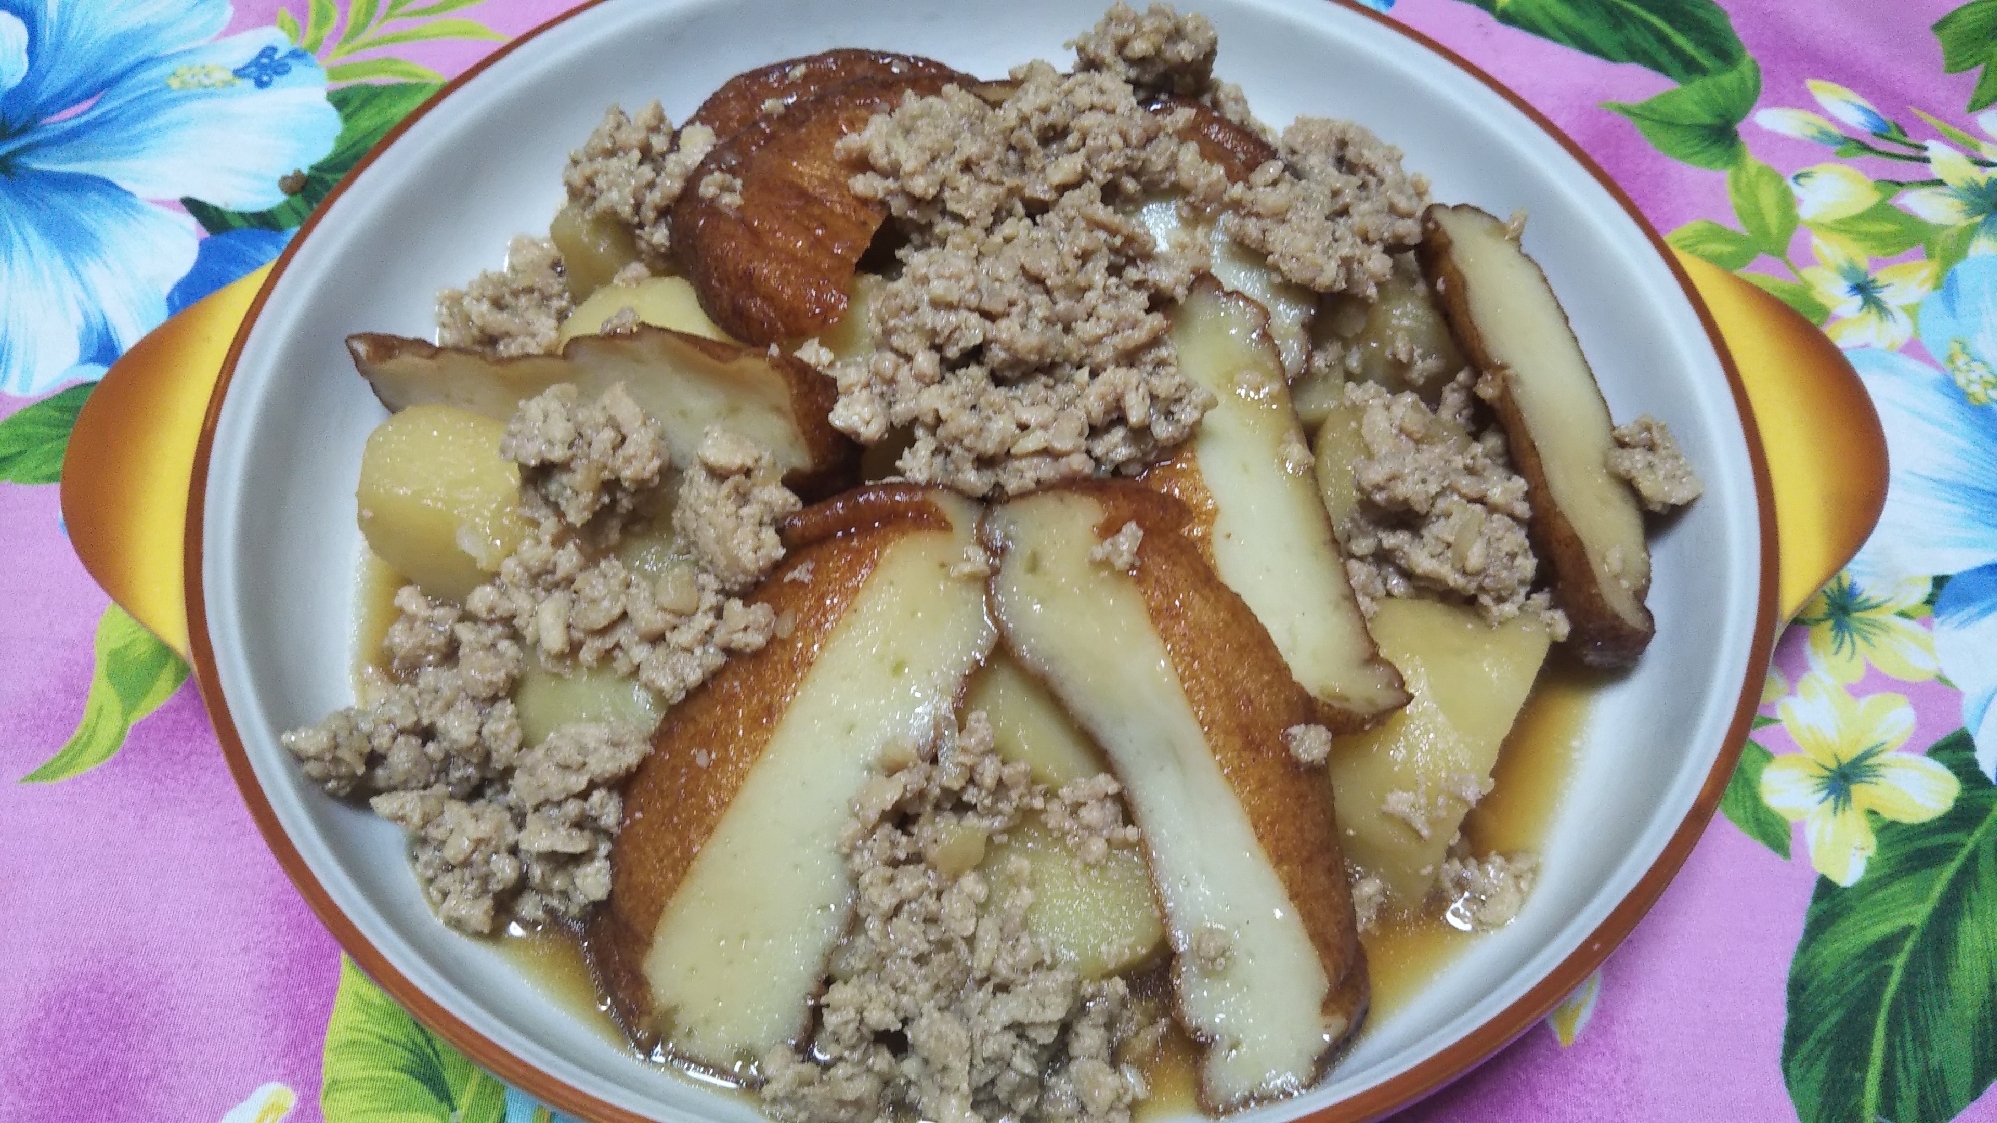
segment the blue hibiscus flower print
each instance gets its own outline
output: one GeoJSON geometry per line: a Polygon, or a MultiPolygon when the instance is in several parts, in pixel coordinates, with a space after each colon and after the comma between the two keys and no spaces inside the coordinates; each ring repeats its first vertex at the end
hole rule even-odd
{"type": "Polygon", "coordinates": [[[194,198],[228,209],[257,211],[284,201],[279,179],[328,155],[341,127],[318,62],[271,27],[216,39],[231,17],[227,0],[0,0],[0,294],[0,393],[37,395],[112,360],[169,314],[169,294],[196,263],[199,230],[186,215],[153,201],[194,198]]]}
{"type": "Polygon", "coordinates": [[[1942,362],[1941,370],[1900,354],[1864,349],[1847,352],[1877,405],[1889,447],[1890,481],[1885,510],[1858,563],[1886,574],[1952,575],[1934,608],[1934,644],[1941,670],[1964,692],[1964,719],[1983,771],[1997,779],[1997,650],[1997,381],[1990,372],[1997,367],[1997,255],[1972,256],[1952,269],[1941,288],[1921,305],[1919,319],[1922,344],[1942,362]]]}

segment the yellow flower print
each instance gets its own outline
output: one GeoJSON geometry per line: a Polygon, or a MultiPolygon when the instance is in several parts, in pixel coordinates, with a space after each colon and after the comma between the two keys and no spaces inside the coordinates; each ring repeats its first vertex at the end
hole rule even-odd
{"type": "Polygon", "coordinates": [[[278,1123],[289,1115],[296,1105],[297,1099],[295,1092],[284,1084],[268,1083],[257,1088],[248,1099],[225,1114],[219,1123],[278,1123]]]}
{"type": "Polygon", "coordinates": [[[1799,216],[1806,222],[1833,222],[1861,213],[1879,202],[1883,196],[1872,179],[1843,164],[1826,163],[1799,170],[1790,177],[1796,199],[1799,216]]]}
{"type": "Polygon", "coordinates": [[[1753,119],[1764,128],[1780,134],[1830,146],[1839,146],[1847,140],[1846,136],[1827,119],[1813,112],[1791,108],[1769,108],[1756,113],[1753,119]]]}
{"type": "Polygon", "coordinates": [[[1760,704],[1765,706],[1782,698],[1788,693],[1789,685],[1779,670],[1771,666],[1767,672],[1761,694],[1760,704]]]}
{"type": "Polygon", "coordinates": [[[1896,135],[1898,131],[1869,101],[1842,85],[1818,79],[1806,80],[1806,86],[1821,106],[1836,119],[1848,125],[1878,136],[1896,135]]]}
{"type": "Polygon", "coordinates": [[[1868,664],[1901,681],[1932,680],[1940,670],[1930,631],[1899,614],[1924,604],[1932,585],[1931,578],[1919,577],[1860,585],[1848,571],[1842,572],[1808,601],[1794,622],[1809,628],[1808,653],[1812,667],[1839,683],[1852,684],[1862,677],[1868,664]]]}
{"type": "Polygon", "coordinates": [[[1842,348],[1871,346],[1892,351],[1904,345],[1913,335],[1913,323],[1909,310],[1933,290],[1937,281],[1934,263],[1923,260],[1888,266],[1873,273],[1869,259],[1848,249],[1836,239],[1817,235],[1812,241],[1818,265],[1800,270],[1800,275],[1835,319],[1824,330],[1842,348]]]}
{"type": "Polygon", "coordinates": [[[1968,253],[1997,252],[1997,170],[1977,162],[1941,141],[1930,141],[1927,146],[1930,165],[1943,186],[1915,188],[1902,197],[1902,204],[1919,218],[1946,227],[1974,227],[1968,253]]]}
{"type": "Polygon", "coordinates": [[[1856,701],[1826,675],[1810,674],[1801,681],[1797,695],[1784,700],[1777,709],[1782,722],[1801,751],[1776,757],[1765,767],[1759,787],[1765,804],[1792,822],[1803,822],[1813,868],[1840,886],[1850,886],[1860,878],[1877,844],[1868,812],[1902,824],[1925,822],[1945,813],[1955,802],[1960,783],[1942,764],[1914,754],[1897,752],[1914,728],[1914,716],[1904,696],[1877,693],[1856,701]]]}

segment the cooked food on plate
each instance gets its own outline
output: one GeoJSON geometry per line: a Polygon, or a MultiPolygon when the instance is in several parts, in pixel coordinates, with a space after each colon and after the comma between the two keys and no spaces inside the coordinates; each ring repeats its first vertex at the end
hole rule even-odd
{"type": "Polygon", "coordinates": [[[1204,17],[1118,5],[1075,40],[1069,69],[1033,60],[989,81],[924,58],[851,48],[777,62],[730,79],[676,129],[660,105],[611,109],[571,157],[547,236],[515,236],[505,266],[440,295],[435,341],[354,330],[350,358],[389,414],[365,444],[356,495],[371,566],[394,573],[393,612],[367,645],[355,704],[282,739],[309,779],[404,828],[418,882],[442,922],[467,933],[576,940],[611,1016],[640,1054],[740,1088],[774,1119],[807,1123],[894,1118],[1124,1121],[1162,1086],[1185,1083],[1210,1115],[1302,1094],[1324,1078],[1379,1004],[1367,951],[1414,925],[1490,931],[1529,908],[1537,855],[1477,848],[1471,827],[1548,660],[1627,667],[1654,633],[1644,516],[1696,498],[1698,479],[1661,421],[1615,424],[1547,279],[1521,246],[1523,220],[1435,202],[1395,149],[1356,123],[1308,116],[1274,130],[1214,70],[1219,41],[1204,17]]]}

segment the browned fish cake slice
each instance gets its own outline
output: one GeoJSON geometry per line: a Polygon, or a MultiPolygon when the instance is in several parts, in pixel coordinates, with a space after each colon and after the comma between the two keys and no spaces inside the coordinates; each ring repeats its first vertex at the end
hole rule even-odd
{"type": "Polygon", "coordinates": [[[720,141],[728,139],[767,114],[779,112],[835,86],[863,78],[894,78],[920,74],[954,74],[950,67],[930,58],[857,48],[838,48],[811,55],[789,59],[741,73],[725,82],[699,106],[687,123],[708,127],[720,141]]]}
{"type": "Polygon", "coordinates": [[[949,572],[975,538],[977,507],[949,493],[891,484],[852,494],[794,516],[786,535],[794,550],[753,599],[773,608],[788,625],[759,652],[736,657],[665,717],[654,739],[654,751],[626,785],[623,827],[612,855],[613,891],[585,928],[587,957],[621,1024],[640,1045],[713,1070],[745,1076],[769,1048],[793,1044],[804,1035],[828,955],[850,915],[852,887],[836,842],[850,819],[851,802],[886,743],[930,736],[994,641],[981,583],[949,572]]]}
{"type": "Polygon", "coordinates": [[[1288,753],[1284,731],[1316,720],[1316,702],[1293,681],[1279,651],[1242,600],[1219,582],[1184,533],[1191,514],[1173,499],[1132,483],[1093,483],[1048,491],[998,507],[985,518],[986,542],[1003,553],[991,599],[1009,650],[1045,682],[1108,756],[1140,828],[1176,956],[1173,974],[1181,1020],[1207,1046],[1202,1071],[1202,1105],[1217,1112],[1299,1092],[1314,1083],[1363,1021],[1370,993],[1327,786],[1321,772],[1301,765],[1288,753]],[[1133,522],[1142,532],[1128,573],[1095,548],[1133,522]]]}
{"type": "Polygon", "coordinates": [[[786,484],[809,496],[846,484],[857,466],[858,448],[829,424],[828,414],[837,394],[831,381],[793,357],[642,324],[627,334],[576,336],[558,354],[497,357],[475,350],[439,347],[425,340],[374,333],[349,335],[347,345],[356,367],[391,412],[424,403],[446,404],[506,423],[522,402],[559,383],[573,383],[590,399],[619,383],[661,425],[678,466],[690,463],[707,428],[719,425],[768,449],[786,484]]]}
{"type": "Polygon", "coordinates": [[[894,108],[906,94],[933,95],[949,84],[972,85],[971,77],[949,71],[875,75],[841,83],[790,105],[784,112],[759,116],[709,152],[672,209],[670,238],[679,268],[694,285],[704,311],[729,335],[752,345],[801,340],[829,330],[843,317],[857,264],[887,214],[883,205],[857,197],[848,186],[854,169],[834,155],[842,137],[860,131],[874,114],[894,108]],[[727,194],[702,192],[709,179],[740,185],[727,194]]]}

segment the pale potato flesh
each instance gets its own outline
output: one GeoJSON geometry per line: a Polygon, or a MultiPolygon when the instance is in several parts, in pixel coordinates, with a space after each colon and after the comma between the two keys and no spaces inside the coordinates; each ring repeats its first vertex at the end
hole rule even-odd
{"type": "Polygon", "coordinates": [[[1322,1012],[1331,986],[1316,950],[1236,795],[1221,772],[1141,595],[1128,575],[1089,560],[1103,509],[1085,494],[1054,492],[1014,501],[987,517],[987,536],[1004,544],[1002,567],[993,582],[993,603],[1009,645],[1025,666],[1043,679],[1106,753],[1126,789],[1126,800],[1141,829],[1175,952],[1175,986],[1188,1027],[1208,1043],[1202,1083],[1210,1101],[1223,1106],[1303,1089],[1338,1031],[1322,1012]],[[1193,936],[1209,926],[1230,934],[1234,952],[1224,970],[1200,971],[1189,960],[1193,936]]]}
{"type": "MultiPolygon", "coordinates": [[[[1130,848],[1112,850],[1107,860],[1093,865],[1081,862],[1066,843],[1034,818],[985,849],[981,865],[999,898],[1022,887],[1033,893],[1026,917],[1029,930],[1047,942],[1056,957],[1093,978],[1118,973],[1148,958],[1163,943],[1164,931],[1142,853],[1130,848]],[[1007,871],[1008,860],[1015,856],[1025,859],[1030,869],[1021,886],[1007,871]]],[[[972,679],[962,710],[984,712],[993,731],[995,749],[1004,760],[1027,763],[1036,782],[1055,790],[1071,782],[1097,776],[1108,769],[1100,753],[1047,691],[1002,650],[972,679]]]]}
{"type": "Polygon", "coordinates": [[[1024,671],[1013,658],[1000,651],[972,680],[963,710],[984,711],[993,730],[995,749],[1003,759],[1027,763],[1036,782],[1055,789],[1072,781],[1097,776],[1108,769],[1099,752],[1040,684],[1024,671]]]}
{"type": "MultiPolygon", "coordinates": [[[[1363,408],[1341,401],[1325,411],[1314,444],[1315,477],[1320,497],[1330,518],[1334,534],[1342,545],[1357,527],[1359,505],[1354,466],[1361,459],[1370,455],[1361,431],[1363,408]]],[[[1467,434],[1448,417],[1436,416],[1428,422],[1442,432],[1467,439],[1467,434]]]]}
{"type": "Polygon", "coordinates": [[[870,311],[887,282],[877,275],[863,273],[857,275],[849,292],[847,310],[835,326],[819,338],[819,342],[833,353],[835,360],[847,360],[867,355],[875,349],[875,340],[870,311]]]}
{"type": "Polygon", "coordinates": [[[1007,832],[1006,840],[987,845],[981,867],[999,907],[1021,889],[1031,893],[1026,912],[1027,929],[1044,941],[1056,961],[1072,965],[1086,978],[1101,978],[1121,973],[1148,960],[1164,946],[1165,933],[1144,855],[1136,848],[1112,849],[1107,857],[1094,865],[1082,862],[1064,839],[1033,816],[1007,832]],[[1024,878],[1016,878],[1010,868],[1015,857],[1027,865],[1024,878]]]}
{"type": "Polygon", "coordinates": [[[474,351],[436,347],[424,341],[384,335],[357,335],[347,340],[357,366],[386,406],[395,411],[423,403],[443,403],[505,423],[522,402],[559,383],[573,383],[587,400],[618,384],[661,425],[677,466],[690,463],[707,428],[719,425],[769,450],[780,473],[820,471],[839,455],[821,411],[816,418],[798,416],[801,397],[821,393],[820,376],[801,365],[781,365],[764,353],[649,326],[631,334],[580,337],[570,341],[562,354],[498,359],[474,351]]]}
{"type": "Polygon", "coordinates": [[[631,230],[613,217],[602,215],[586,218],[572,206],[563,206],[551,223],[550,236],[561,255],[568,288],[573,299],[581,303],[599,288],[608,284],[619,271],[639,258],[639,254],[631,230]]]}
{"type": "Polygon", "coordinates": [[[1146,201],[1139,209],[1137,217],[1157,247],[1184,246],[1196,240],[1206,240],[1211,274],[1227,289],[1255,300],[1268,314],[1267,330],[1275,342],[1287,380],[1297,379],[1304,371],[1311,346],[1311,328],[1318,306],[1318,295],[1307,288],[1284,279],[1262,256],[1232,240],[1215,222],[1188,222],[1177,199],[1160,198],[1146,201]]]}
{"type": "Polygon", "coordinates": [[[1385,882],[1393,903],[1419,908],[1432,885],[1476,791],[1487,784],[1506,736],[1530,692],[1549,647],[1548,631],[1537,616],[1525,613],[1497,626],[1487,623],[1476,609],[1417,598],[1387,598],[1380,603],[1370,624],[1383,653],[1400,668],[1414,697],[1407,706],[1373,730],[1335,740],[1327,768],[1346,857],[1385,882]],[[1414,820],[1391,812],[1389,794],[1399,792],[1416,804],[1414,820]]]}
{"type": "Polygon", "coordinates": [[[513,696],[524,746],[537,746],[558,726],[578,722],[614,722],[632,727],[649,737],[665,711],[656,695],[634,678],[618,674],[611,666],[575,667],[565,672],[530,664],[522,674],[513,696]]]}
{"type": "Polygon", "coordinates": [[[1608,454],[1615,449],[1610,413],[1564,313],[1542,271],[1507,234],[1504,223],[1476,208],[1431,206],[1425,215],[1430,231],[1422,248],[1424,268],[1438,283],[1438,292],[1458,341],[1484,371],[1498,379],[1499,396],[1494,404],[1517,466],[1528,483],[1535,548],[1553,566],[1555,602],[1569,615],[1575,649],[1590,663],[1612,667],[1632,663],[1655,628],[1643,601],[1649,585],[1649,559],[1639,501],[1631,487],[1608,471],[1608,454]]]}
{"type": "Polygon", "coordinates": [[[1314,445],[1315,475],[1320,497],[1329,517],[1334,534],[1343,543],[1349,538],[1359,517],[1359,501],[1355,479],[1354,464],[1369,453],[1362,439],[1360,409],[1341,402],[1324,412],[1314,445]]]}
{"type": "Polygon", "coordinates": [[[1262,311],[1250,302],[1201,282],[1173,313],[1173,339],[1183,373],[1215,394],[1216,402],[1182,457],[1191,455],[1212,504],[1211,557],[1221,581],[1246,601],[1282,653],[1298,683],[1322,703],[1349,716],[1346,725],[1363,725],[1407,702],[1407,695],[1394,668],[1378,657],[1352,589],[1324,507],[1311,478],[1309,453],[1272,348],[1261,331],[1262,311]]]}
{"type": "Polygon", "coordinates": [[[584,299],[561,325],[557,338],[563,343],[576,336],[596,334],[610,317],[629,307],[640,322],[723,342],[734,342],[711,321],[700,307],[691,283],[681,277],[652,277],[629,285],[606,284],[584,299]]]}
{"type": "Polygon", "coordinates": [[[518,513],[519,468],[498,453],[504,425],[492,419],[443,405],[425,405],[394,414],[375,428],[364,447],[357,491],[359,526],[375,555],[430,596],[456,602],[490,577],[524,537],[526,525],[518,513]]]}
{"type": "Polygon", "coordinates": [[[1316,427],[1341,399],[1346,381],[1372,381],[1394,392],[1414,391],[1433,408],[1442,388],[1468,364],[1457,348],[1446,321],[1411,255],[1396,255],[1393,273],[1378,286],[1371,303],[1349,295],[1328,296],[1310,327],[1314,345],[1337,344],[1342,359],[1330,369],[1310,371],[1293,385],[1293,399],[1306,427],[1316,427]],[[1430,359],[1426,373],[1415,370],[1417,361],[1430,359]]]}
{"type": "Polygon", "coordinates": [[[890,545],[816,658],[749,775],[663,911],[643,963],[665,1045],[673,1054],[726,1071],[760,1058],[767,1048],[799,1040],[809,1023],[810,1002],[824,976],[828,954],[847,926],[853,888],[837,843],[852,818],[852,800],[872,772],[882,748],[894,740],[925,744],[947,720],[964,681],[989,652],[997,636],[986,616],[982,584],[947,574],[965,553],[976,518],[968,503],[954,502],[957,531],[914,531],[890,545]]]}

